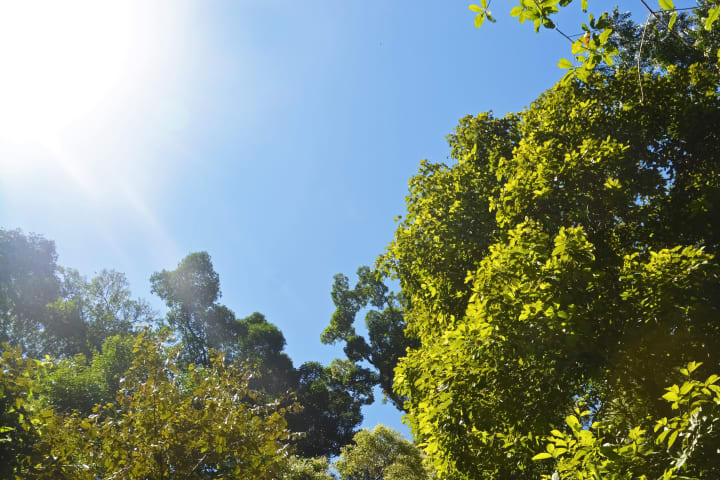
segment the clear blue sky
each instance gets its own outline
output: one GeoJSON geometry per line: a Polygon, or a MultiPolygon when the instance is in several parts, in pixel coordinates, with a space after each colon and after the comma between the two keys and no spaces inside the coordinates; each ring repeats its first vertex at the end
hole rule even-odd
{"type": "MultiPolygon", "coordinates": [[[[126,272],[136,295],[150,299],[148,276],[161,269],[173,269],[186,253],[208,250],[221,279],[223,302],[242,317],[259,310],[284,331],[288,352],[296,365],[308,360],[330,361],[343,352],[318,342],[334,308],[329,295],[334,273],[353,274],[359,265],[371,264],[393,236],[395,215],[402,214],[408,179],[423,158],[444,162],[448,154],[445,138],[462,116],[492,109],[499,115],[521,109],[562,75],[554,65],[570,49],[560,36],[549,31],[539,35],[507,16],[511,2],[494,2],[499,23],[476,30],[465,0],[423,1],[275,1],[173,2],[141,2],[119,13],[94,11],[62,20],[40,9],[8,19],[23,38],[3,38],[0,55],[18,54],[36,63],[12,68],[13,88],[0,81],[4,97],[18,103],[0,123],[7,132],[16,127],[21,134],[0,136],[0,227],[40,233],[56,242],[60,265],[77,268],[87,276],[104,267],[126,272]],[[56,29],[26,54],[22,52],[41,19],[56,29]],[[42,55],[75,31],[79,42],[43,59],[42,55]],[[58,55],[77,56],[37,71],[58,55]],[[24,106],[34,98],[46,98],[42,105],[24,106]],[[105,81],[89,99],[83,95],[105,81]],[[92,69],[104,64],[102,76],[92,69]],[[21,113],[27,125],[15,121],[21,113]]],[[[381,423],[402,429],[399,414],[387,404],[365,409],[365,427],[381,423]]]]}

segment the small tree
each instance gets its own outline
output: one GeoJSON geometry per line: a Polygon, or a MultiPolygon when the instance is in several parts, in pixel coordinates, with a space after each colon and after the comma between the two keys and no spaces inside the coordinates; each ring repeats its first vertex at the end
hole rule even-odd
{"type": "Polygon", "coordinates": [[[348,445],[341,450],[341,458],[336,461],[335,466],[342,480],[418,480],[435,478],[433,472],[429,467],[421,450],[415,445],[402,437],[400,433],[383,425],[378,425],[372,430],[363,430],[357,433],[354,438],[354,445],[348,445]]]}

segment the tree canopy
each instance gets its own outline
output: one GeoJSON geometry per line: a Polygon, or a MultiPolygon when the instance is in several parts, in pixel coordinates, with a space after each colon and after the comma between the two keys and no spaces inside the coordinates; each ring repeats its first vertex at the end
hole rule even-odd
{"type": "Polygon", "coordinates": [[[335,462],[335,466],[342,480],[420,480],[436,478],[435,473],[427,462],[421,450],[415,445],[402,437],[400,433],[382,425],[378,425],[371,430],[366,429],[359,432],[354,436],[353,443],[343,448],[339,459],[335,462]]]}
{"type": "Polygon", "coordinates": [[[417,345],[416,339],[405,335],[406,324],[404,318],[404,298],[391,292],[383,282],[380,274],[367,267],[360,267],[357,272],[358,281],[354,289],[350,289],[348,278],[341,274],[335,276],[331,295],[336,308],[330,320],[330,324],[322,333],[321,342],[331,344],[341,341],[345,343],[344,351],[348,360],[354,363],[356,369],[364,374],[369,382],[380,385],[384,394],[397,408],[402,409],[404,400],[393,391],[394,370],[400,357],[404,356],[407,348],[417,345]],[[358,333],[354,325],[360,312],[368,308],[365,318],[365,326],[368,332],[368,339],[358,333]],[[366,368],[368,363],[374,370],[366,368]]]}
{"type": "MultiPolygon", "coordinates": [[[[411,307],[406,313],[408,331],[422,343],[400,362],[395,379],[397,392],[407,397],[408,422],[442,474],[459,474],[466,478],[535,478],[552,472],[546,463],[531,461],[545,434],[564,425],[565,419],[582,400],[593,418],[611,422],[617,429],[604,440],[623,444],[623,427],[647,428],[648,419],[670,417],[673,411],[661,397],[678,378],[675,368],[693,361],[703,362],[712,374],[720,365],[720,281],[716,255],[720,242],[720,152],[717,147],[720,106],[717,71],[697,63],[686,69],[672,67],[662,74],[645,73],[641,88],[633,71],[589,75],[586,82],[559,83],[522,112],[498,119],[489,113],[463,119],[449,139],[454,165],[423,163],[419,174],[411,180],[407,211],[386,254],[379,259],[379,267],[398,278],[411,307]]],[[[684,464],[685,470],[704,463],[699,456],[684,464]]]]}
{"type": "MultiPolygon", "coordinates": [[[[133,299],[125,275],[105,269],[88,280],[75,270],[58,266],[54,243],[38,235],[0,229],[0,476],[19,479],[82,479],[115,478],[328,480],[334,478],[330,460],[342,480],[481,479],[495,480],[714,479],[720,474],[720,262],[720,46],[718,1],[700,0],[689,10],[661,0],[642,26],[617,10],[592,16],[574,38],[558,27],[555,15],[572,0],[518,0],[510,15],[557,32],[570,40],[573,59],[558,62],[569,74],[522,111],[499,117],[490,112],[464,117],[449,138],[449,163],[420,162],[392,241],[373,267],[360,267],[354,288],[346,275],[335,275],[331,297],[336,309],[320,339],[325,344],[343,343],[346,358],[325,365],[311,360],[296,367],[285,351],[286,337],[260,312],[239,319],[221,300],[220,279],[207,252],[190,253],[173,270],[156,272],[150,279],[152,291],[166,303],[168,314],[160,320],[144,300],[133,299]],[[372,403],[376,385],[405,415],[416,444],[385,426],[359,431],[363,406],[372,403]],[[355,322],[364,314],[367,333],[355,322]],[[387,288],[395,280],[401,292],[387,288]]],[[[495,19],[486,0],[472,6],[478,26],[495,19]]]]}

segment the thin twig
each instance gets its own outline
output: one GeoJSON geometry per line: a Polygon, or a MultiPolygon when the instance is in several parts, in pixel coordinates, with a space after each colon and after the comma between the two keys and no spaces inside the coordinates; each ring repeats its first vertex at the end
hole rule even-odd
{"type": "MultiPolygon", "coordinates": [[[[659,16],[657,12],[650,7],[645,0],[640,0],[643,5],[645,6],[649,13],[653,15],[657,21],[666,27],[668,31],[678,39],[689,48],[693,48],[693,45],[688,43],[685,38],[679,35],[675,30],[671,29],[669,23],[659,16]]],[[[667,12],[669,13],[673,11],[688,10],[686,9],[675,9],[673,10],[668,10],[667,12]]],[[[664,9],[663,12],[666,12],[664,9]]]]}
{"type": "Polygon", "coordinates": [[[569,36],[560,30],[556,24],[555,29],[555,30],[568,40],[571,42],[573,42],[573,39],[569,36]]]}
{"type": "MultiPolygon", "coordinates": [[[[638,81],[641,96],[640,101],[641,106],[644,102],[644,94],[642,82],[641,65],[641,58],[644,41],[646,30],[650,20],[650,16],[649,14],[644,25],[640,44],[637,56],[638,81]]],[[[644,4],[644,0],[642,0],[644,4]]]]}
{"type": "Polygon", "coordinates": [[[653,9],[647,4],[645,0],[640,0],[641,2],[654,17],[659,21],[661,21],[661,19],[653,9]]]}

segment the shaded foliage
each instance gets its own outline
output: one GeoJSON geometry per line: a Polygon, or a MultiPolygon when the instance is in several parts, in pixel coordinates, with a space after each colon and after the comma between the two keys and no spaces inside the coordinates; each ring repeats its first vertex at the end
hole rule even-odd
{"type": "Polygon", "coordinates": [[[60,295],[60,282],[57,271],[57,256],[54,243],[38,235],[25,235],[19,230],[0,230],[0,340],[13,345],[21,346],[25,352],[38,355],[44,350],[44,343],[40,333],[47,315],[46,309],[48,304],[55,301],[60,295]]]}
{"type": "Polygon", "coordinates": [[[219,277],[214,270],[209,254],[205,252],[197,252],[187,256],[181,261],[176,270],[156,272],[151,277],[152,292],[158,295],[170,309],[167,315],[167,323],[177,331],[184,347],[183,361],[203,365],[209,363],[209,350],[213,348],[228,351],[232,356],[232,350],[237,342],[238,328],[234,313],[226,307],[217,303],[221,295],[219,277]]]}
{"type": "Polygon", "coordinates": [[[344,351],[348,360],[354,363],[356,369],[362,370],[370,382],[380,385],[384,394],[399,409],[403,408],[404,399],[396,394],[392,389],[395,369],[399,358],[405,355],[407,348],[417,346],[417,341],[405,335],[406,323],[404,319],[404,298],[392,293],[375,272],[366,267],[360,267],[357,272],[358,282],[354,288],[350,290],[348,278],[342,274],[335,275],[332,293],[332,298],[336,308],[329,325],[323,332],[321,337],[322,343],[331,344],[341,341],[345,343],[344,351]],[[354,326],[358,313],[372,306],[366,314],[365,323],[368,333],[367,338],[358,334],[354,326]],[[370,364],[375,371],[367,370],[363,362],[370,364]]]}

